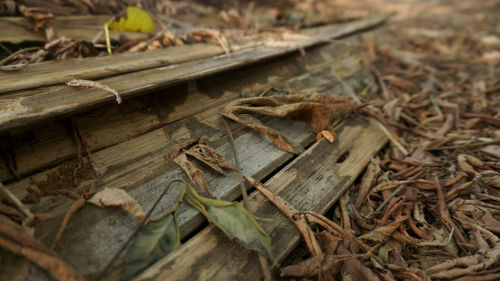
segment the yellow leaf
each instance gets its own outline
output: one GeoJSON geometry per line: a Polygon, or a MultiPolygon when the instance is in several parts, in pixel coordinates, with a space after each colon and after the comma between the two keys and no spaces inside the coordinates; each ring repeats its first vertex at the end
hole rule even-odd
{"type": "Polygon", "coordinates": [[[155,26],[151,18],[147,12],[139,8],[135,7],[127,7],[126,13],[126,17],[120,17],[119,22],[113,21],[108,21],[107,25],[109,29],[119,31],[132,31],[151,32],[155,32],[155,26]]]}

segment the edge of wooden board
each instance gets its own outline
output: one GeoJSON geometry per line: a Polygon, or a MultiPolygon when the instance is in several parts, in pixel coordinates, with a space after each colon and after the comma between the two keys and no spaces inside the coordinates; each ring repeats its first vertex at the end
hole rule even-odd
{"type": "MultiPolygon", "coordinates": [[[[316,35],[307,39],[303,38],[285,41],[287,47],[280,47],[264,46],[252,49],[248,49],[207,59],[134,72],[111,77],[98,81],[120,92],[123,97],[127,97],[145,94],[158,89],[211,75],[293,52],[301,48],[309,47],[362,30],[368,29],[384,22],[388,18],[384,16],[377,16],[352,22],[334,28],[324,27],[316,30],[316,35]]],[[[80,111],[108,102],[114,102],[114,96],[105,90],[95,89],[86,90],[64,86],[53,86],[22,92],[15,92],[0,96],[0,105],[6,109],[0,117],[0,131],[8,130],[34,122],[44,120],[58,116],[80,111]]]]}
{"type": "MultiPolygon", "coordinates": [[[[372,121],[351,118],[340,126],[336,131],[338,138],[334,144],[330,144],[323,139],[315,144],[270,179],[265,185],[271,190],[283,198],[300,211],[309,210],[324,214],[343,194],[369,162],[373,154],[377,152],[386,142],[387,138],[372,121]],[[339,160],[346,154],[344,161],[339,160]]],[[[218,229],[211,225],[188,241],[179,248],[144,271],[133,281],[188,280],[257,280],[260,276],[260,267],[256,254],[231,241],[218,229]]],[[[275,259],[273,263],[278,264],[297,244],[301,238],[293,223],[291,222],[259,192],[255,190],[250,197],[250,208],[256,216],[268,218],[272,221],[261,223],[262,227],[269,233],[272,239],[272,249],[275,259]]]]}

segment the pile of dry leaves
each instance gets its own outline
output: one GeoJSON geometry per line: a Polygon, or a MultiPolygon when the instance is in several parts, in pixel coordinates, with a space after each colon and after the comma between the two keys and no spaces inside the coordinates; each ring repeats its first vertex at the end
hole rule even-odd
{"type": "Polygon", "coordinates": [[[472,32],[454,33],[455,37],[415,36],[399,35],[400,49],[381,47],[374,42],[366,44],[371,60],[372,71],[378,79],[378,87],[372,91],[380,95],[367,108],[367,113],[382,124],[390,139],[390,145],[373,158],[360,181],[349,193],[345,195],[327,217],[305,212],[307,220],[319,226],[316,236],[321,252],[307,244],[312,257],[281,269],[281,276],[308,280],[312,277],[324,280],[496,280],[500,279],[500,68],[498,60],[491,59],[491,54],[498,52],[498,47],[485,43],[485,39],[472,32]]]}

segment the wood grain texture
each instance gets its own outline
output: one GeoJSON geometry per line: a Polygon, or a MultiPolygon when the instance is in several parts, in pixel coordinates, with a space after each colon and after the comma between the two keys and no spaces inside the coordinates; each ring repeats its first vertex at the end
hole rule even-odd
{"type": "MultiPolygon", "coordinates": [[[[325,139],[315,144],[286,167],[273,176],[265,185],[271,190],[286,200],[300,211],[310,210],[321,213],[326,212],[340,197],[362,171],[372,156],[386,143],[387,139],[374,123],[351,118],[336,130],[338,138],[334,144],[329,144],[325,139]],[[346,159],[340,162],[342,155],[346,155],[346,159]]],[[[232,242],[220,231],[213,226],[209,226],[172,253],[149,268],[134,280],[138,281],[169,280],[259,280],[261,276],[259,263],[256,253],[245,249],[236,243],[232,242]]],[[[250,195],[250,208],[255,215],[271,220],[260,224],[270,235],[272,239],[272,247],[275,264],[279,263],[298,243],[300,236],[293,223],[257,191],[250,195]]]]}
{"type": "MultiPolygon", "coordinates": [[[[89,15],[85,16],[58,16],[51,20],[57,37],[63,37],[82,40],[92,41],[95,36],[103,29],[103,25],[113,17],[113,15],[89,15]]],[[[0,25],[2,28],[0,31],[0,41],[18,44],[27,41],[37,41],[46,42],[45,34],[42,31],[38,32],[34,31],[35,25],[29,19],[22,17],[0,17],[0,25]]],[[[145,39],[149,37],[148,33],[138,32],[126,32],[110,31],[110,39],[117,40],[123,35],[132,40],[145,39]]],[[[101,37],[100,43],[104,41],[104,37],[101,37]]]]}
{"type": "MultiPolygon", "coordinates": [[[[347,75],[359,66],[359,40],[355,37],[348,37],[341,42],[328,44],[312,48],[306,53],[307,64],[298,52],[282,58],[278,58],[228,73],[222,73],[203,79],[167,88],[148,95],[137,97],[129,100],[120,105],[110,105],[96,109],[91,112],[72,117],[74,122],[78,125],[91,151],[95,151],[127,140],[170,123],[238,98],[243,93],[255,95],[276,84],[296,76],[307,75],[308,71],[322,71],[317,69],[331,67],[332,71],[347,75]]],[[[15,141],[14,151],[18,168],[17,173],[24,177],[37,170],[54,165],[75,156],[75,147],[68,131],[61,122],[50,122],[41,127],[36,126],[27,132],[11,134],[15,141]]],[[[0,181],[5,181],[13,179],[13,175],[7,169],[4,161],[0,161],[0,181]]],[[[308,83],[310,91],[324,92],[328,89],[312,88],[320,83],[308,83]]],[[[324,75],[314,75],[317,77],[325,80],[324,75]]],[[[304,76],[296,79],[306,79],[304,76]]],[[[281,87],[286,89],[286,84],[281,87]]]]}
{"type": "Polygon", "coordinates": [[[126,53],[100,57],[79,58],[45,62],[32,64],[28,67],[18,72],[0,72],[0,96],[12,91],[59,84],[63,84],[72,79],[88,79],[90,80],[127,73],[140,70],[157,67],[176,64],[215,56],[223,53],[223,50],[218,46],[210,44],[193,44],[179,47],[173,47],[165,49],[160,49],[137,53],[126,53]]]}
{"type": "MultiPolygon", "coordinates": [[[[226,71],[238,68],[261,61],[293,52],[300,48],[304,48],[312,46],[362,30],[373,27],[384,22],[386,18],[381,16],[365,19],[344,24],[318,28],[308,37],[299,37],[284,41],[285,47],[260,46],[256,48],[243,50],[213,58],[139,71],[115,76],[98,81],[116,90],[125,98],[148,93],[152,91],[226,71]]],[[[115,97],[108,92],[98,89],[83,89],[64,86],[53,86],[44,88],[5,94],[0,96],[0,107],[5,109],[0,116],[0,132],[39,121],[84,110],[105,103],[113,102],[115,97]]],[[[56,76],[50,76],[49,79],[61,79],[56,76]]],[[[15,89],[1,83],[6,89],[15,89]]],[[[6,80],[18,81],[11,76],[6,80]]],[[[21,83],[31,83],[26,80],[21,83]]]]}
{"type": "MultiPolygon", "coordinates": [[[[104,175],[97,180],[98,188],[111,187],[120,187],[126,189],[147,210],[166,184],[174,178],[183,177],[182,171],[172,164],[166,166],[163,154],[177,142],[183,139],[202,135],[210,137],[219,154],[231,160],[231,150],[216,118],[219,107],[165,127],[97,152],[93,155],[104,175]]],[[[101,209],[87,205],[72,221],[67,229],[59,250],[62,256],[78,268],[79,272],[88,277],[94,276],[118,249],[133,229],[136,222],[119,208],[101,209]]],[[[290,159],[293,156],[278,149],[264,137],[246,129],[237,128],[232,132],[236,133],[236,145],[241,148],[240,155],[244,172],[260,179],[290,159]]],[[[70,203],[68,199],[63,197],[49,197],[32,208],[33,212],[47,212],[57,214],[57,218],[37,225],[36,235],[48,244],[52,241],[65,211],[70,203]]],[[[213,193],[227,200],[233,200],[239,196],[238,179],[232,176],[222,177],[202,167],[206,174],[209,186],[213,188],[213,193]]],[[[265,122],[274,128],[282,132],[289,138],[304,145],[310,144],[315,136],[304,129],[304,123],[275,119],[265,122]]],[[[180,209],[179,220],[183,236],[191,232],[203,223],[203,217],[193,209],[183,204],[180,209]]],[[[57,175],[58,167],[7,186],[21,198],[26,187],[37,188],[33,183],[43,182],[52,174],[57,175]]],[[[175,199],[175,195],[168,195],[161,203],[155,215],[171,207],[175,199]]],[[[309,87],[319,87],[312,78],[309,83],[301,85],[307,93],[309,87]]],[[[331,79],[325,88],[341,90],[331,79]]],[[[295,82],[295,86],[291,90],[301,93],[300,83],[295,82]]],[[[42,279],[43,273],[35,271],[32,276],[42,279]]],[[[81,183],[81,189],[89,185],[90,181],[81,183]]],[[[113,281],[120,276],[115,274],[113,281]]],[[[119,259],[117,266],[122,263],[119,259]]],[[[293,82],[295,78],[288,81],[293,82]]]]}

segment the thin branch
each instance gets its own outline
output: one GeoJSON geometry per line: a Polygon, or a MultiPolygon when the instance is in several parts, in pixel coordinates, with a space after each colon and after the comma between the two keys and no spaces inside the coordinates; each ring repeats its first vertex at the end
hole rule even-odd
{"type": "Polygon", "coordinates": [[[42,48],[40,47],[32,47],[23,49],[17,51],[5,58],[0,61],[0,65],[2,65],[12,58],[18,55],[19,54],[30,51],[38,50],[42,48]]]}
{"type": "Polygon", "coordinates": [[[251,210],[249,208],[248,196],[245,184],[239,159],[235,146],[234,141],[233,135],[227,122],[222,114],[220,114],[220,117],[225,127],[228,137],[230,146],[231,146],[237,169],[237,173],[240,180],[240,187],[243,198],[244,204],[247,210],[251,210]]]}

